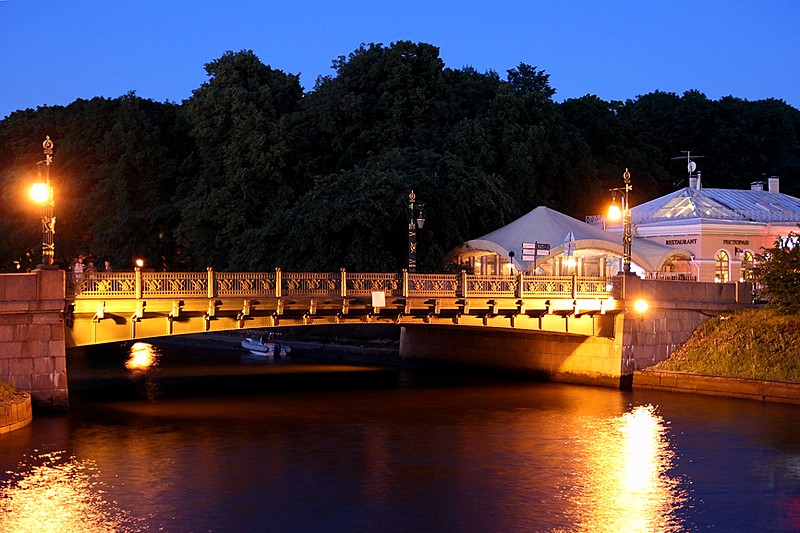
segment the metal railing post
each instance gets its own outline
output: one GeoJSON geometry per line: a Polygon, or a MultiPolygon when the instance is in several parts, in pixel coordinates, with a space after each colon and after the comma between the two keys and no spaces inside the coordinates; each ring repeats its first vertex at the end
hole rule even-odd
{"type": "Polygon", "coordinates": [[[340,280],[341,284],[340,289],[340,296],[344,298],[347,296],[347,285],[346,270],[342,267],[340,270],[340,280]]]}
{"type": "Polygon", "coordinates": [[[573,271],[572,278],[572,285],[571,296],[574,300],[575,299],[577,295],[577,274],[573,271]]]}
{"type": "Polygon", "coordinates": [[[468,293],[467,286],[467,271],[462,269],[461,272],[460,280],[461,290],[461,295],[459,295],[463,298],[466,298],[468,293]]]}
{"type": "Polygon", "coordinates": [[[276,267],[275,272],[276,270],[275,281],[275,297],[280,298],[282,293],[281,288],[282,290],[281,270],[280,267],[276,267]]]}
{"type": "Polygon", "coordinates": [[[524,296],[524,274],[521,272],[518,273],[518,277],[517,284],[518,282],[516,298],[523,298],[524,296]]]}
{"type": "Polygon", "coordinates": [[[142,287],[142,275],[141,268],[137,266],[134,270],[135,276],[135,299],[141,299],[143,294],[142,287]]]}
{"type": "Polygon", "coordinates": [[[212,267],[208,266],[207,269],[207,294],[208,298],[215,298],[215,275],[212,267]]]}
{"type": "Polygon", "coordinates": [[[409,295],[409,274],[407,269],[402,269],[402,295],[407,298],[409,295]]]}

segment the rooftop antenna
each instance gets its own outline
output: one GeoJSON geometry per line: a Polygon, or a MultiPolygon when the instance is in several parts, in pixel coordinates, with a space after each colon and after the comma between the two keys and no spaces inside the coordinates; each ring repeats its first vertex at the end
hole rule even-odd
{"type": "MultiPolygon", "coordinates": [[[[685,156],[672,157],[671,160],[680,160],[685,158],[687,163],[687,169],[690,182],[693,174],[697,168],[696,162],[692,159],[702,158],[705,156],[692,156],[690,151],[681,151],[685,156]]],[[[679,181],[678,185],[681,183],[679,181]]]]}

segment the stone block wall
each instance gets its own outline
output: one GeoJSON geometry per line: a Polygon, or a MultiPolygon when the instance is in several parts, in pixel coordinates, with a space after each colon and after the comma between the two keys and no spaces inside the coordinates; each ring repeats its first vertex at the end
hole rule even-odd
{"type": "Polygon", "coordinates": [[[62,315],[65,299],[65,276],[62,270],[37,270],[31,273],[0,275],[0,379],[20,390],[29,391],[34,407],[63,409],[68,407],[68,395],[66,361],[65,334],[62,315]]]}
{"type": "Polygon", "coordinates": [[[724,312],[751,305],[752,297],[749,285],[741,283],[686,282],[659,280],[643,280],[635,276],[625,279],[624,301],[627,308],[622,341],[623,346],[622,359],[623,373],[629,374],[655,364],[668,358],[676,349],[690,338],[695,329],[712,317],[724,312]],[[648,310],[641,314],[632,310],[633,303],[640,298],[648,302],[648,310]]]}

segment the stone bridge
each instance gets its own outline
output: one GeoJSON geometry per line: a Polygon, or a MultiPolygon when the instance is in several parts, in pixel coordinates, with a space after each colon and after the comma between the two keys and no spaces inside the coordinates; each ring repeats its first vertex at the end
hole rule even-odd
{"type": "Polygon", "coordinates": [[[634,371],[666,358],[701,322],[719,312],[749,304],[750,298],[743,285],[651,280],[642,280],[634,276],[599,278],[528,276],[477,276],[464,274],[368,273],[290,273],[284,272],[232,273],[209,270],[205,272],[144,272],[95,273],[76,279],[61,270],[45,270],[0,276],[0,378],[18,388],[30,391],[36,406],[67,407],[66,348],[78,346],[171,335],[240,329],[347,323],[401,325],[400,355],[404,359],[434,360],[536,375],[548,379],[616,386],[629,384],[634,371]],[[632,309],[637,299],[647,299],[650,310],[641,314],[632,309]]]}

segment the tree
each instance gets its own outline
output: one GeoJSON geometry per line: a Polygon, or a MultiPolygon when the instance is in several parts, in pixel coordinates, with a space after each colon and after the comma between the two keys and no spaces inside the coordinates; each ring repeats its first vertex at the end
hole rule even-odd
{"type": "Polygon", "coordinates": [[[195,171],[183,178],[179,188],[179,203],[182,220],[177,230],[187,246],[188,263],[194,270],[212,266],[219,269],[242,269],[247,260],[231,261],[231,251],[250,247],[251,230],[268,226],[295,198],[292,185],[287,179],[287,135],[281,119],[296,110],[303,95],[298,76],[287,74],[264,65],[251,50],[236,53],[228,52],[205,67],[211,79],[196,90],[186,105],[188,125],[196,146],[193,156],[195,171]]]}
{"type": "Polygon", "coordinates": [[[510,199],[504,192],[502,181],[496,176],[490,176],[450,155],[441,155],[429,150],[407,149],[387,149],[374,156],[360,167],[319,178],[315,187],[277,221],[273,229],[277,245],[263,263],[291,270],[335,270],[342,267],[354,271],[398,271],[407,265],[408,193],[415,190],[418,202],[425,204],[426,224],[418,234],[418,262],[420,271],[434,272],[442,268],[442,260],[452,248],[473,237],[497,228],[507,219],[510,199]]]}
{"type": "Polygon", "coordinates": [[[756,256],[758,262],[753,271],[754,279],[760,295],[767,300],[770,305],[785,313],[800,313],[800,268],[800,235],[792,230],[787,237],[779,237],[772,248],[764,249],[764,253],[756,256]]]}

